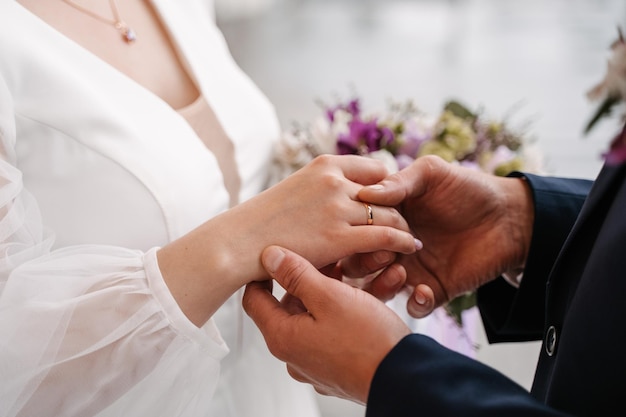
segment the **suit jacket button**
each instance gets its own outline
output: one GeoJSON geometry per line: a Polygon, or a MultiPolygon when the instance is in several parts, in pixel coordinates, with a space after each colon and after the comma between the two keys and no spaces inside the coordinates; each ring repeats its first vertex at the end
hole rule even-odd
{"type": "Polygon", "coordinates": [[[556,348],[557,338],[557,334],[556,329],[554,326],[550,326],[547,331],[545,339],[545,348],[546,352],[549,356],[553,356],[556,348]]]}

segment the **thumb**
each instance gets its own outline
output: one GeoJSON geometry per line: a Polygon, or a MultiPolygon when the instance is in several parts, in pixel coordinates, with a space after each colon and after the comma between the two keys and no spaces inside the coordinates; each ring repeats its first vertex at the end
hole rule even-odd
{"type": "Polygon", "coordinates": [[[407,302],[407,310],[410,315],[415,318],[422,318],[427,316],[432,313],[435,308],[437,307],[435,297],[432,288],[424,284],[420,284],[415,287],[411,296],[407,302]]]}
{"type": "Polygon", "coordinates": [[[313,265],[303,258],[295,253],[283,248],[276,246],[269,246],[263,252],[261,256],[261,260],[266,270],[285,290],[289,294],[301,300],[310,312],[315,311],[318,304],[324,303],[320,294],[327,292],[329,286],[341,284],[339,281],[328,278],[319,272],[313,265]]]}
{"type": "Polygon", "coordinates": [[[423,180],[422,170],[420,158],[406,168],[390,176],[376,184],[363,187],[358,194],[358,198],[362,201],[375,204],[387,206],[394,206],[398,205],[408,198],[420,195],[424,192],[425,184],[423,180]]]}
{"type": "Polygon", "coordinates": [[[397,205],[409,198],[419,198],[431,187],[443,181],[450,173],[453,165],[447,162],[440,157],[433,155],[427,155],[418,158],[410,165],[398,172],[388,177],[377,184],[367,186],[362,188],[358,195],[359,199],[366,202],[382,205],[397,205]]]}

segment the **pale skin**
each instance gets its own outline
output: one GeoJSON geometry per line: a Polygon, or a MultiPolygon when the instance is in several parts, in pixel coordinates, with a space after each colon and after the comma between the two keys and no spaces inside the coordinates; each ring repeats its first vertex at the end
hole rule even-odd
{"type": "MultiPolygon", "coordinates": [[[[205,321],[234,291],[251,281],[267,279],[267,274],[261,264],[260,255],[263,249],[271,244],[279,244],[289,248],[309,259],[316,268],[322,268],[354,253],[366,253],[383,250],[408,254],[416,251],[415,238],[408,232],[406,223],[395,209],[376,206],[376,225],[366,225],[366,213],[362,202],[356,201],[356,196],[363,184],[378,182],[387,172],[381,163],[357,156],[324,156],[317,159],[276,186],[212,219],[182,238],[162,248],[158,254],[159,264],[170,290],[187,316],[197,323],[205,321]]],[[[390,274],[398,274],[397,268],[392,268],[390,274]]]]}
{"type": "MultiPolygon", "coordinates": [[[[374,251],[377,265],[389,265],[394,259],[393,253],[413,253],[416,249],[415,239],[408,231],[408,225],[395,209],[376,207],[376,226],[365,226],[367,218],[363,204],[357,201],[357,194],[362,185],[377,183],[388,174],[379,162],[362,158],[329,156],[319,158],[296,175],[256,197],[208,221],[181,238],[161,248],[157,254],[160,270],[167,285],[184,314],[197,326],[202,326],[233,293],[250,281],[267,279],[267,274],[260,264],[260,254],[263,248],[274,243],[284,245],[307,257],[318,267],[332,265],[343,257],[356,253],[374,251]]],[[[126,44],[113,26],[90,16],[63,1],[18,0],[21,4],[57,30],[150,91],[176,110],[191,103],[200,95],[195,81],[187,71],[155,10],[145,0],[130,0],[118,3],[120,15],[137,33],[137,39],[132,45],[126,44]]],[[[96,2],[76,0],[77,4],[104,18],[113,19],[109,1],[96,2]]],[[[394,266],[384,271],[380,281],[396,289],[404,283],[403,269],[394,266]]]]}
{"type": "MultiPolygon", "coordinates": [[[[451,165],[435,157],[419,158],[413,165],[375,185],[360,190],[359,197],[373,203],[395,205],[407,219],[411,230],[423,241],[424,249],[401,257],[401,265],[406,268],[408,285],[414,286],[421,302],[414,296],[409,303],[409,311],[417,317],[426,315],[450,298],[488,282],[503,272],[523,266],[529,249],[534,214],[530,192],[522,179],[500,178],[451,165]]],[[[303,258],[283,248],[269,247],[263,253],[262,261],[271,276],[285,288],[288,294],[280,302],[273,297],[268,283],[250,283],[244,296],[244,308],[262,332],[272,353],[285,362],[291,375],[300,381],[312,384],[319,392],[366,403],[372,379],[381,361],[409,330],[399,317],[379,300],[365,292],[325,276],[303,258]]],[[[366,256],[370,265],[375,265],[370,254],[366,256]]],[[[354,262],[363,264],[362,259],[354,262]]]]}
{"type": "MultiPolygon", "coordinates": [[[[131,46],[122,41],[121,35],[112,25],[104,23],[74,8],[63,1],[18,0],[18,2],[45,21],[54,28],[152,92],[176,110],[191,103],[198,97],[199,93],[194,81],[186,70],[168,36],[162,23],[149,3],[143,0],[132,0],[118,1],[118,6],[121,17],[137,32],[137,39],[131,46]]],[[[113,15],[108,1],[74,0],[75,3],[106,19],[113,19],[113,15]]]]}

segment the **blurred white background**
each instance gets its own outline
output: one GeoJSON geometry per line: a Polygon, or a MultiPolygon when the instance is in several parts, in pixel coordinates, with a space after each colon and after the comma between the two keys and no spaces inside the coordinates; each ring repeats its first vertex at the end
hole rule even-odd
{"type": "MultiPolygon", "coordinates": [[[[216,0],[218,22],[237,62],[274,103],[284,128],[289,128],[294,121],[307,122],[321,114],[315,100],[332,101],[334,96],[349,97],[354,91],[362,98],[365,110],[383,110],[387,99],[413,99],[422,110],[436,114],[447,99],[455,98],[474,108],[483,107],[488,114],[501,118],[515,108],[511,121],[521,123],[530,122],[530,133],[542,151],[546,173],[559,176],[594,178],[601,166],[600,154],[618,128],[617,120],[605,120],[585,138],[581,131],[597,105],[586,100],[585,92],[604,76],[610,43],[617,37],[617,25],[626,26],[626,2],[622,0],[223,0],[216,0]]],[[[497,368],[530,389],[539,344],[535,343],[487,346],[481,333],[478,359],[497,368]]],[[[321,398],[321,404],[326,417],[362,416],[364,408],[338,400],[321,398]]]]}

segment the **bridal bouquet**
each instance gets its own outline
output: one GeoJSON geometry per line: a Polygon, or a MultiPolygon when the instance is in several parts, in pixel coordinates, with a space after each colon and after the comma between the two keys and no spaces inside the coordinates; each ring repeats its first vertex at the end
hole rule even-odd
{"type": "Polygon", "coordinates": [[[392,173],[407,166],[417,157],[430,154],[438,155],[449,162],[498,175],[505,175],[512,171],[521,169],[537,171],[540,163],[539,156],[525,135],[525,129],[512,129],[506,121],[486,117],[482,112],[473,112],[457,101],[451,101],[445,104],[441,112],[434,116],[420,111],[413,101],[391,102],[385,112],[363,112],[361,101],[358,97],[330,105],[322,105],[323,114],[311,123],[303,125],[295,124],[292,129],[284,132],[277,146],[272,176],[275,183],[305,165],[320,154],[355,154],[382,160],[392,173]]]}
{"type": "MultiPolygon", "coordinates": [[[[322,114],[310,124],[294,125],[292,129],[285,131],[277,145],[273,167],[272,182],[277,182],[305,165],[320,154],[355,154],[384,161],[390,172],[395,172],[407,166],[420,156],[432,154],[437,155],[451,163],[458,164],[474,169],[503,176],[515,170],[540,172],[541,161],[540,154],[531,146],[524,129],[513,129],[506,120],[491,119],[480,111],[473,111],[456,101],[447,102],[439,114],[433,115],[420,111],[413,101],[391,102],[384,112],[365,112],[358,96],[329,105],[322,103],[322,114]]],[[[462,312],[475,305],[475,294],[471,293],[451,301],[445,308],[458,325],[462,327],[462,312]]]]}

